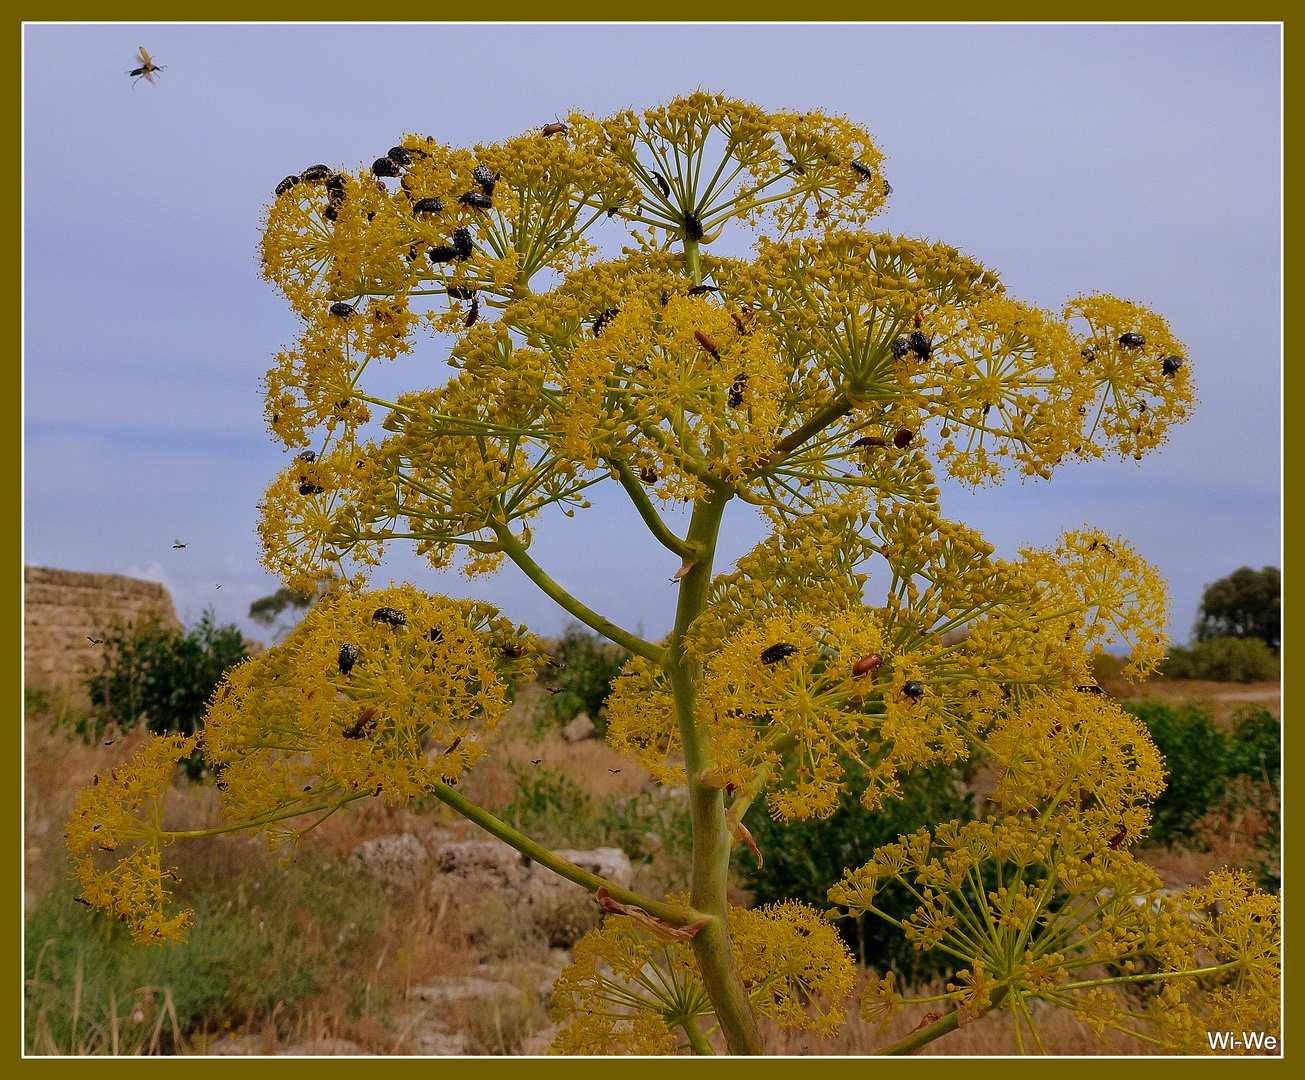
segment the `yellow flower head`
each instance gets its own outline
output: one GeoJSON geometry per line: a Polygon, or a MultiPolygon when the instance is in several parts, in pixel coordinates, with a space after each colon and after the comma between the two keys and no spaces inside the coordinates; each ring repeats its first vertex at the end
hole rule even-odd
{"type": "Polygon", "coordinates": [[[163,908],[169,894],[164,879],[178,880],[175,868],[164,868],[160,849],[168,842],[162,822],[169,782],[176,763],[189,757],[197,744],[196,737],[155,736],[143,745],[129,764],[113,769],[108,777],[96,776],[93,784],[81,792],[66,826],[65,841],[73,860],[73,871],[82,887],[84,901],[126,922],[135,940],[148,943],[183,940],[192,917],[190,910],[167,916],[163,908]]]}
{"type": "Polygon", "coordinates": [[[1054,813],[1074,820],[1100,844],[1112,845],[1116,849],[1130,847],[1143,836],[1150,822],[1150,805],[1165,789],[1163,760],[1142,722],[1111,701],[1093,693],[1038,693],[1023,700],[1017,709],[999,719],[985,739],[1001,773],[992,800],[1008,813],[1054,813]]]}
{"type": "Polygon", "coordinates": [[[487,753],[483,737],[503,717],[508,704],[505,679],[527,675],[543,660],[539,644],[484,604],[430,597],[407,585],[365,594],[336,593],[319,602],[284,643],[230,671],[218,689],[206,720],[204,744],[227,789],[227,812],[254,821],[269,813],[329,805],[353,793],[382,793],[395,802],[426,791],[432,782],[453,783],[487,753]]]}

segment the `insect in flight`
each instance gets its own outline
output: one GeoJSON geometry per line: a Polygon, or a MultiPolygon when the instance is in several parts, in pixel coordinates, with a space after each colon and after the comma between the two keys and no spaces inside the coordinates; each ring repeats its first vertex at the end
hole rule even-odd
{"type": "Polygon", "coordinates": [[[155,74],[164,68],[154,63],[144,47],[139,47],[136,62],[141,65],[125,73],[134,78],[133,87],[142,78],[153,84],[155,74]]]}
{"type": "Polygon", "coordinates": [[[174,544],[172,545],[174,549],[183,549],[187,547],[187,544],[182,542],[178,540],[174,540],[174,544]]]}
{"type": "Polygon", "coordinates": [[[87,640],[93,645],[98,645],[104,643],[104,639],[91,636],[87,636],[87,640]]]}

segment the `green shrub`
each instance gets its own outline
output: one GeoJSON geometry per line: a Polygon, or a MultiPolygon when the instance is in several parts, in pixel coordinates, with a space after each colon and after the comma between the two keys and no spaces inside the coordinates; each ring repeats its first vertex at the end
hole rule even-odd
{"type": "Polygon", "coordinates": [[[1228,775],[1244,774],[1258,781],[1276,783],[1281,777],[1281,722],[1261,705],[1240,708],[1235,715],[1227,762],[1228,775]]]}
{"type": "MultiPolygon", "coordinates": [[[[902,796],[873,811],[865,809],[856,793],[864,788],[864,772],[852,762],[847,763],[848,790],[841,793],[839,809],[828,819],[780,823],[771,818],[763,805],[753,804],[744,820],[763,854],[764,864],[759,868],[752,853],[741,847],[735,850],[735,866],[759,904],[788,899],[802,900],[824,910],[829,907],[827,891],[842,878],[844,869],[870,861],[875,849],[917,829],[949,820],[967,821],[974,819],[973,793],[961,793],[961,773],[953,766],[914,770],[902,778],[902,796]]],[[[860,919],[837,922],[845,941],[859,958],[874,957],[910,982],[919,982],[943,973],[949,966],[943,952],[921,953],[888,921],[860,919]]],[[[893,918],[906,918],[920,902],[895,882],[876,895],[876,905],[893,918]]]]}
{"type": "Polygon", "coordinates": [[[1170,843],[1194,837],[1197,823],[1217,804],[1225,789],[1228,739],[1208,712],[1194,705],[1172,706],[1155,700],[1123,706],[1145,723],[1167,766],[1166,789],[1152,807],[1151,839],[1170,843]]]}
{"type": "Polygon", "coordinates": [[[1174,646],[1158,672],[1165,677],[1203,680],[1221,682],[1248,682],[1276,680],[1280,674],[1280,664],[1266,643],[1257,637],[1218,637],[1198,642],[1190,648],[1174,646]]]}
{"type": "Polygon", "coordinates": [[[549,705],[554,723],[565,724],[582,711],[587,711],[601,737],[606,726],[599,712],[612,690],[612,682],[619,674],[630,654],[623,648],[585,631],[577,624],[571,624],[553,655],[555,665],[543,668],[539,677],[559,692],[552,694],[549,705]]]}
{"type": "MultiPolygon", "coordinates": [[[[189,633],[163,626],[156,617],[115,629],[106,636],[102,668],[83,679],[95,712],[74,725],[86,739],[97,739],[111,722],[122,732],[144,722],[151,732],[191,735],[202,726],[204,709],[226,670],[248,657],[243,637],[235,624],[218,627],[211,609],[189,633]]],[[[183,764],[188,777],[198,779],[206,766],[198,750],[183,764]]]]}
{"type": "Polygon", "coordinates": [[[512,766],[517,779],[517,787],[513,800],[499,811],[499,816],[515,828],[547,846],[581,848],[593,846],[603,839],[602,830],[597,820],[591,796],[561,772],[543,767],[523,768],[512,766]]]}

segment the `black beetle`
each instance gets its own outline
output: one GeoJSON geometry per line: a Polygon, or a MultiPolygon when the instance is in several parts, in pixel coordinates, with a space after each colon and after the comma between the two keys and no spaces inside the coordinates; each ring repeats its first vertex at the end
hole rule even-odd
{"type": "Polygon", "coordinates": [[[372,622],[383,622],[393,626],[407,625],[407,616],[402,612],[389,607],[381,607],[374,612],[372,618],[372,622]]]}
{"type": "Polygon", "coordinates": [[[492,207],[492,199],[484,192],[472,190],[467,192],[460,196],[458,201],[465,205],[480,209],[488,209],[492,207]]]}
{"type": "Polygon", "coordinates": [[[442,211],[445,207],[444,201],[438,197],[418,199],[412,207],[414,213],[423,214],[436,213],[442,211]]]}
{"type": "Polygon", "coordinates": [[[280,196],[289,191],[300,182],[299,176],[295,175],[285,177],[274,189],[275,196],[280,196]]]}
{"type": "Polygon", "coordinates": [[[400,167],[394,160],[387,156],[375,160],[371,168],[372,173],[378,177],[396,177],[400,175],[400,167]]]}
{"type": "Polygon", "coordinates": [[[1141,334],[1136,332],[1127,332],[1118,337],[1118,344],[1132,348],[1139,347],[1145,345],[1146,341],[1145,337],[1141,334]]]}
{"type": "Polygon", "coordinates": [[[332,304],[329,310],[331,315],[343,318],[347,318],[352,316],[357,312],[354,306],[344,302],[337,302],[332,304]]]}
{"type": "Polygon", "coordinates": [[[340,673],[348,677],[358,657],[358,652],[356,646],[350,643],[341,645],[338,656],[338,664],[340,673]]]}
{"type": "Polygon", "coordinates": [[[798,649],[791,644],[782,642],[768,647],[760,655],[761,664],[772,665],[785,658],[797,653],[798,649]]]}

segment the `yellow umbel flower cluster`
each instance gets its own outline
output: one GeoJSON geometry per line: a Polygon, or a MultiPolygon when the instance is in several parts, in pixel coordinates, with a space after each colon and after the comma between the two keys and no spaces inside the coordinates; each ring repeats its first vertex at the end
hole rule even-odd
{"type": "Polygon", "coordinates": [[[379,794],[396,803],[427,791],[433,781],[453,783],[487,753],[483,739],[508,709],[506,678],[531,673],[542,660],[538,643],[487,605],[428,596],[408,585],[364,594],[335,594],[319,602],[284,643],[232,670],[220,686],[206,720],[203,743],[226,788],[225,811],[251,821],[333,802],[348,794],[379,794]]]}
{"type": "MultiPolygon", "coordinates": [[[[652,1054],[676,1052],[678,1027],[688,1034],[691,1046],[703,1038],[698,1022],[713,1012],[693,953],[687,942],[661,940],[627,916],[614,915],[576,944],[574,961],[554,984],[552,1019],[565,1025],[549,1049],[552,1054],[652,1054]]],[[[842,1024],[844,1013],[839,1003],[853,991],[855,965],[835,928],[815,908],[797,901],[750,909],[730,907],[730,938],[742,983],[757,1014],[773,1017],[783,1030],[806,1030],[828,1036],[842,1024]]]]}
{"type": "Polygon", "coordinates": [[[170,840],[163,827],[163,811],[170,780],[176,763],[189,757],[196,746],[196,737],[158,736],[145,743],[130,763],[112,770],[108,777],[96,776],[92,785],[81,792],[66,826],[65,839],[85,903],[108,912],[127,924],[135,940],[150,943],[181,940],[190,924],[192,912],[185,911],[169,916],[163,910],[169,892],[163,881],[178,880],[175,868],[164,868],[161,850],[170,840]]]}

